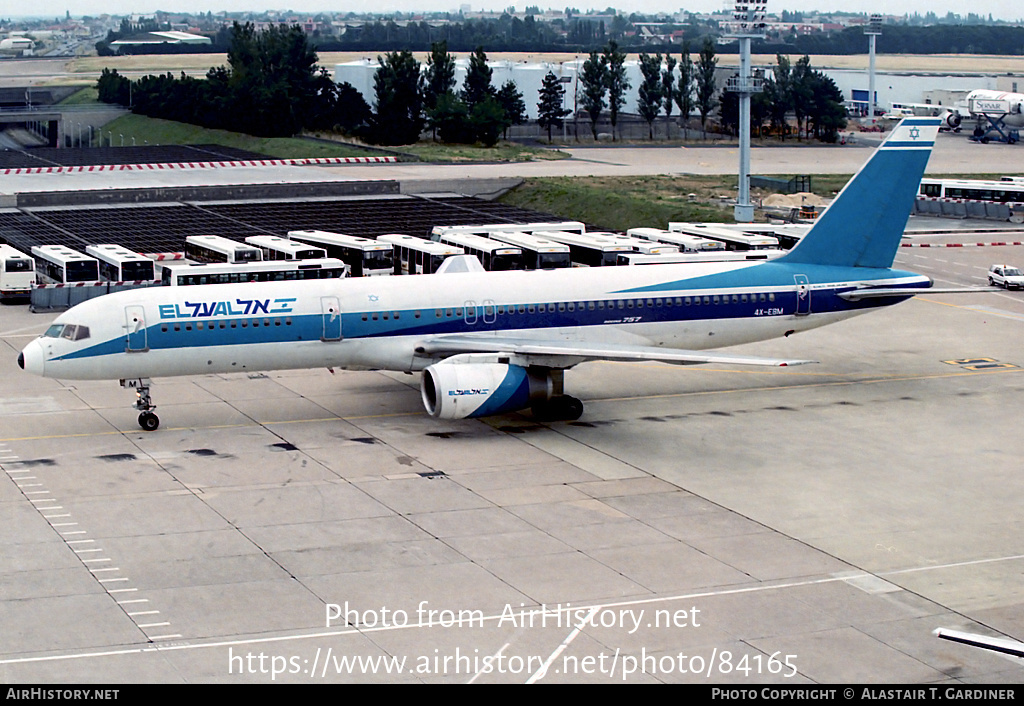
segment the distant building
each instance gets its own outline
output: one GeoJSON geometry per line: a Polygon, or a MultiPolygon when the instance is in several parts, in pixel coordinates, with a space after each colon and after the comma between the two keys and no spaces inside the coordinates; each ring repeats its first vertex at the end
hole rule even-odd
{"type": "Polygon", "coordinates": [[[209,37],[180,31],[156,31],[134,35],[116,40],[109,44],[112,49],[117,50],[122,47],[139,46],[162,44],[185,45],[211,45],[213,40],[209,37]]]}

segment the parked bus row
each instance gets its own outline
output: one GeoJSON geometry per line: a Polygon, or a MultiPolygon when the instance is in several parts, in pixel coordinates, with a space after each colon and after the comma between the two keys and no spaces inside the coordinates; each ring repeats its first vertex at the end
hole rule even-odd
{"type": "Polygon", "coordinates": [[[33,246],[31,258],[5,245],[0,273],[0,296],[24,296],[33,283],[49,284],[158,281],[171,286],[244,281],[282,281],[300,279],[435,273],[448,256],[467,254],[476,256],[485,270],[541,270],[575,266],[610,266],[725,259],[767,258],[778,251],[780,238],[790,247],[801,234],[749,232],[749,227],[708,224],[670,223],[668,229],[634,228],[623,234],[587,231],[580,221],[546,223],[435,227],[429,240],[402,234],[385,234],[374,239],[317,230],[295,230],[283,237],[264,235],[247,237],[244,243],[217,235],[188,236],[184,241],[184,260],[159,263],[150,258],[115,244],[90,245],[84,254],[59,245],[33,246]]]}

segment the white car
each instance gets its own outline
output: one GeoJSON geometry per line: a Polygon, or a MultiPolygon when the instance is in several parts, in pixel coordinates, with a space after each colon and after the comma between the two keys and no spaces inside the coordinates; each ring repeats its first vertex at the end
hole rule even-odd
{"type": "Polygon", "coordinates": [[[1024,274],[1017,268],[1012,266],[996,264],[991,266],[989,270],[988,277],[989,284],[1001,286],[1007,289],[1024,289],[1024,274]]]}

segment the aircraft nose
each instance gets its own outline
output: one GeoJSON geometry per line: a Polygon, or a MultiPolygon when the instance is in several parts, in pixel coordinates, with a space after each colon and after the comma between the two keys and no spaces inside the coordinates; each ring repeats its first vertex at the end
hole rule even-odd
{"type": "Polygon", "coordinates": [[[27,372],[37,375],[42,375],[44,368],[44,355],[39,341],[35,340],[28,344],[18,356],[18,365],[27,372]]]}

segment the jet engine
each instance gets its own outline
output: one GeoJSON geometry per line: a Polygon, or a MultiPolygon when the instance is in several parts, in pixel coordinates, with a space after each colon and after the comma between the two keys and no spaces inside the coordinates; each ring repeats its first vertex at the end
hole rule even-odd
{"type": "Polygon", "coordinates": [[[520,410],[535,405],[544,405],[552,396],[553,388],[550,371],[544,368],[537,372],[521,366],[502,363],[449,363],[443,362],[429,366],[424,370],[421,383],[421,394],[426,411],[434,417],[452,419],[487,416],[520,410]]]}
{"type": "Polygon", "coordinates": [[[962,118],[958,112],[947,110],[939,116],[947,128],[955,130],[961,126],[962,118]]]}

